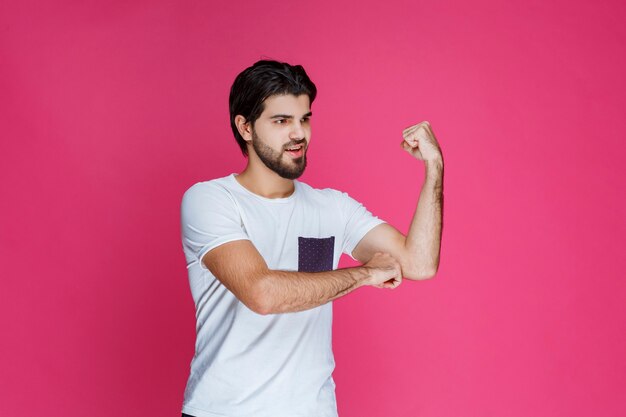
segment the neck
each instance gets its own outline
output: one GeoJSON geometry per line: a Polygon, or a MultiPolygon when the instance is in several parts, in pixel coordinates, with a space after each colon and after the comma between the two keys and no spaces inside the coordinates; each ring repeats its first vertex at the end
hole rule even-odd
{"type": "Polygon", "coordinates": [[[293,180],[287,179],[280,176],[265,166],[261,160],[252,151],[248,158],[248,162],[245,170],[236,176],[236,180],[242,185],[250,191],[265,198],[285,198],[290,196],[294,192],[295,188],[293,180]]]}

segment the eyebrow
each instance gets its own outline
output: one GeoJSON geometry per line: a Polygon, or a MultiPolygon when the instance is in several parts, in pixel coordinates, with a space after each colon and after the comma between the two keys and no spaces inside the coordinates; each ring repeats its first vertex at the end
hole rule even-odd
{"type": "MultiPolygon", "coordinates": [[[[283,118],[289,119],[293,119],[295,117],[291,115],[282,114],[278,114],[270,117],[270,119],[283,118]]],[[[312,112],[309,112],[302,116],[303,117],[310,117],[312,116],[312,112]]]]}

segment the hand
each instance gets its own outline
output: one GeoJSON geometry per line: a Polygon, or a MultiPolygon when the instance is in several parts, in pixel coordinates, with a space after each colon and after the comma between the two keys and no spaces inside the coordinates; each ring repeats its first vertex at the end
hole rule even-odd
{"type": "Polygon", "coordinates": [[[401,266],[392,256],[386,253],[376,252],[370,260],[362,266],[368,271],[369,277],[365,285],[371,285],[380,288],[386,288],[393,289],[400,285],[402,278],[401,266]]]}
{"type": "Polygon", "coordinates": [[[441,150],[428,121],[424,121],[409,127],[403,130],[403,137],[404,139],[401,143],[401,147],[417,159],[427,162],[442,161],[442,155],[441,150]]]}

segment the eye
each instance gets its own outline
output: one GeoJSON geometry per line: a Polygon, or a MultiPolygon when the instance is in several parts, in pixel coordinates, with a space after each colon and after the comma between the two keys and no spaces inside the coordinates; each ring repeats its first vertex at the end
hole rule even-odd
{"type": "Polygon", "coordinates": [[[275,122],[277,124],[285,124],[283,123],[287,120],[283,119],[276,119],[275,122]]]}
{"type": "Polygon", "coordinates": [[[308,123],[310,122],[310,118],[308,117],[306,117],[302,119],[303,124],[304,123],[308,123]]]}

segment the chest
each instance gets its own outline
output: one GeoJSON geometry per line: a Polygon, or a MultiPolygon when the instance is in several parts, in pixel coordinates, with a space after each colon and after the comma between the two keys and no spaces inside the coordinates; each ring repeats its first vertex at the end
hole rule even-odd
{"type": "Polygon", "coordinates": [[[336,269],[341,252],[341,243],[343,239],[345,224],[343,219],[336,206],[331,202],[326,203],[320,202],[305,204],[295,201],[290,203],[269,205],[259,203],[255,204],[246,201],[241,209],[241,218],[242,224],[252,242],[271,268],[276,269],[316,272],[327,270],[336,269]]]}

